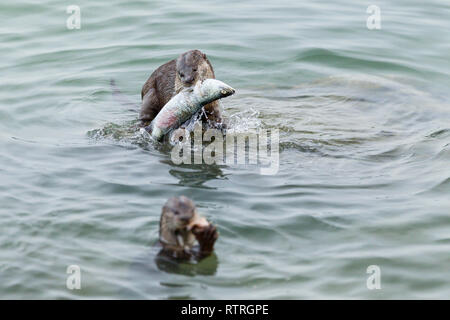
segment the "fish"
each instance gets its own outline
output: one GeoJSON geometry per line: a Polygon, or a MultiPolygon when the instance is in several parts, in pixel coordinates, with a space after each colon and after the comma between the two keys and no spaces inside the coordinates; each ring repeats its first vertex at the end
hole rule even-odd
{"type": "Polygon", "coordinates": [[[195,114],[204,106],[214,101],[231,95],[235,93],[235,89],[223,82],[215,79],[205,79],[197,82],[194,86],[184,89],[170,99],[164,106],[150,124],[144,128],[151,136],[151,138],[157,141],[161,141],[164,136],[171,131],[177,128],[189,119],[195,114]]]}
{"type": "Polygon", "coordinates": [[[210,224],[206,219],[198,214],[196,214],[190,223],[186,226],[188,231],[190,231],[195,228],[204,228],[209,226],[210,224]]]}

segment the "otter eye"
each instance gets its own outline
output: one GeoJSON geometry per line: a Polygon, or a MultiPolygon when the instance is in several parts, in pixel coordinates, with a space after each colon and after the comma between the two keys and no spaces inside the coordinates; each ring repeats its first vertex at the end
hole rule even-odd
{"type": "Polygon", "coordinates": [[[179,215],[179,211],[174,211],[174,213],[175,215],[179,215]]]}
{"type": "Polygon", "coordinates": [[[180,77],[184,77],[184,74],[183,73],[179,73],[180,77]]]}
{"type": "Polygon", "coordinates": [[[197,68],[194,68],[193,71],[196,72],[197,70],[197,68]]]}

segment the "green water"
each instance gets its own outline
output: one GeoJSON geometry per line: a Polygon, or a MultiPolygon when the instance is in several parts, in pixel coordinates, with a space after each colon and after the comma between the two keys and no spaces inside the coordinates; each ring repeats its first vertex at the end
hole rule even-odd
{"type": "Polygon", "coordinates": [[[444,1],[331,1],[298,2],[290,1],[85,1],[22,1],[0,3],[0,147],[0,298],[46,299],[165,298],[221,299],[384,298],[450,298],[450,101],[447,95],[450,84],[450,5],[444,1]],[[203,50],[212,62],[217,78],[235,87],[238,93],[223,101],[224,111],[233,128],[280,129],[280,167],[277,175],[263,176],[254,167],[226,165],[173,165],[168,152],[127,138],[127,125],[137,118],[138,108],[123,105],[113,98],[109,82],[113,78],[129,100],[139,105],[141,86],[156,67],[187,50],[197,48],[203,50]],[[183,194],[192,198],[205,216],[219,226],[220,235],[214,255],[196,265],[159,263],[155,260],[160,208],[169,197],[183,194]],[[81,30],[66,29],[66,6],[73,4],[81,6],[81,30]],[[81,267],[81,290],[66,289],[66,269],[70,264],[81,267]],[[366,8],[373,3],[381,8],[381,30],[368,30],[366,8]],[[369,265],[379,265],[381,272],[381,290],[369,290],[366,285],[369,265]],[[88,132],[109,128],[117,136],[92,137],[88,132]]]}

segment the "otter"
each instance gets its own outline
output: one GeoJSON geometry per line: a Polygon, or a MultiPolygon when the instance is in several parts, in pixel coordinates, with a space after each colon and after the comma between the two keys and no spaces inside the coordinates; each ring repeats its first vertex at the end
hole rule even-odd
{"type": "Polygon", "coordinates": [[[194,202],[185,196],[170,198],[163,207],[160,220],[159,243],[162,247],[161,253],[177,259],[186,259],[195,258],[199,260],[211,255],[213,251],[215,242],[218,238],[218,233],[216,227],[198,214],[194,202]],[[194,246],[197,239],[199,246],[194,246]]]}
{"type": "MultiPolygon", "coordinates": [[[[200,80],[211,78],[215,79],[214,71],[212,66],[206,55],[199,50],[191,50],[182,54],[176,59],[174,59],[162,65],[155,70],[144,84],[141,91],[142,105],[139,118],[143,127],[147,126],[152,121],[167,102],[184,88],[193,86],[200,80]]],[[[202,121],[213,127],[222,128],[222,119],[218,100],[204,106],[205,112],[202,117],[202,121]]]]}

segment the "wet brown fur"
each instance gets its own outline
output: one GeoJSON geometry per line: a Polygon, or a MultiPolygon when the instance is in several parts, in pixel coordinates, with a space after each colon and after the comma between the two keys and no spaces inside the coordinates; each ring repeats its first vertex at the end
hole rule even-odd
{"type": "MultiPolygon", "coordinates": [[[[142,104],[140,115],[140,119],[143,125],[148,125],[156,116],[165,104],[176,94],[183,88],[192,86],[199,80],[211,78],[215,79],[213,68],[205,54],[198,50],[191,50],[182,54],[176,59],[174,59],[162,65],[155,70],[144,84],[141,92],[142,104]]],[[[203,121],[207,122],[212,126],[216,126],[222,123],[222,118],[218,101],[214,101],[204,107],[206,114],[202,118],[203,121]]]]}
{"type": "Polygon", "coordinates": [[[192,230],[187,230],[186,226],[198,215],[195,205],[189,198],[182,196],[169,199],[163,207],[160,220],[160,226],[159,241],[163,248],[164,253],[172,257],[183,259],[193,257],[202,258],[208,256],[213,252],[214,244],[218,237],[218,233],[215,226],[211,224],[207,227],[199,228],[195,228],[192,230]],[[199,250],[194,250],[194,246],[196,239],[199,244],[199,250]]]}

